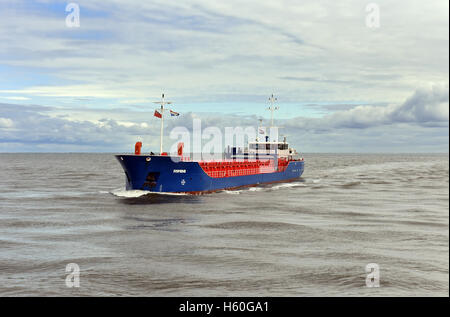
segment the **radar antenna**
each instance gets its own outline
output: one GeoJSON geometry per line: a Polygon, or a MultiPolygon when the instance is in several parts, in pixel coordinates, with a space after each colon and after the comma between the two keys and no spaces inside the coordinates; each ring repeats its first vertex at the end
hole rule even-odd
{"type": "Polygon", "coordinates": [[[279,107],[274,105],[277,100],[277,98],[272,94],[270,98],[269,97],[269,101],[271,105],[266,109],[271,111],[271,127],[273,127],[273,115],[274,111],[279,109],[279,107]]]}

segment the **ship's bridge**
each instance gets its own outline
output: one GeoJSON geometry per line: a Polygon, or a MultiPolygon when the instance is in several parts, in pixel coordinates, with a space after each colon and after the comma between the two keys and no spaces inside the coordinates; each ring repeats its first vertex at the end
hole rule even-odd
{"type": "Polygon", "coordinates": [[[261,142],[255,141],[257,142],[248,142],[248,151],[249,155],[271,155],[276,154],[280,157],[287,157],[292,156],[297,154],[296,150],[290,147],[285,141],[281,142],[275,141],[271,142],[265,141],[266,142],[261,142]]]}

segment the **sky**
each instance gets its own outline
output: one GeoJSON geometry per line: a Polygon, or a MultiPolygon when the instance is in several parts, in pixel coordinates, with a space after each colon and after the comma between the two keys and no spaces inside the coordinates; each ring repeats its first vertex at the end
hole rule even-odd
{"type": "Polygon", "coordinates": [[[266,125],[270,117],[268,98],[273,92],[278,99],[275,122],[298,152],[392,152],[399,153],[448,152],[449,93],[449,4],[447,0],[369,1],[305,1],[283,0],[210,1],[204,0],[174,1],[102,0],[52,1],[1,0],[0,5],[0,152],[131,152],[137,139],[143,141],[143,151],[159,150],[159,119],[152,115],[163,92],[173,103],[170,108],[180,113],[180,117],[167,117],[165,128],[167,149],[175,141],[169,138],[170,131],[177,126],[192,127],[193,118],[202,119],[202,127],[256,126],[261,118],[266,125]],[[66,7],[71,2],[79,6],[79,27],[68,27],[66,7]]]}

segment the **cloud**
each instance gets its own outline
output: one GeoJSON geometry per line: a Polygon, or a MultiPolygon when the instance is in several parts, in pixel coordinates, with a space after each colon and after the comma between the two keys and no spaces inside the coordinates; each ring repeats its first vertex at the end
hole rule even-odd
{"type": "Polygon", "coordinates": [[[14,126],[12,125],[14,125],[12,120],[8,118],[4,118],[0,117],[0,128],[10,128],[14,126]]]}
{"type": "Polygon", "coordinates": [[[44,96],[48,102],[54,97],[89,97],[101,99],[114,98],[120,100],[141,99],[159,95],[163,90],[173,96],[198,101],[215,98],[217,102],[251,95],[255,103],[260,95],[274,92],[288,100],[302,102],[334,101],[385,102],[398,102],[415,87],[425,82],[448,83],[448,3],[442,2],[424,3],[419,0],[398,3],[380,1],[382,25],[376,31],[365,26],[365,5],[357,1],[327,1],[300,4],[290,1],[243,1],[232,0],[219,3],[203,0],[192,0],[188,2],[155,0],[142,2],[138,0],[114,0],[98,2],[79,0],[82,27],[69,29],[64,24],[66,13],[60,1],[45,1],[38,5],[19,0],[13,3],[0,4],[0,41],[5,44],[0,47],[0,65],[6,65],[15,78],[14,84],[3,79],[0,94],[22,94],[34,99],[44,96]],[[31,82],[28,77],[37,78],[31,82]]]}
{"type": "Polygon", "coordinates": [[[377,105],[379,106],[366,105],[356,106],[350,109],[338,111],[332,113],[321,118],[297,118],[286,121],[290,127],[300,127],[317,131],[325,131],[342,128],[361,129],[378,126],[387,125],[398,123],[409,123],[423,125],[429,125],[448,126],[449,114],[449,87],[435,86],[417,89],[405,102],[399,104],[377,105]]]}
{"type": "Polygon", "coordinates": [[[365,3],[351,0],[336,1],[325,0],[299,4],[295,1],[248,0],[244,2],[237,0],[222,1],[192,0],[185,2],[165,0],[116,0],[100,1],[80,0],[81,28],[66,28],[65,3],[55,0],[35,1],[18,0],[0,2],[0,99],[30,104],[26,105],[0,104],[0,136],[3,150],[9,150],[8,144],[21,144],[29,149],[41,149],[43,145],[57,144],[67,150],[127,150],[139,135],[146,139],[144,143],[150,146],[157,145],[158,123],[150,111],[140,111],[135,105],[153,100],[164,92],[179,104],[183,113],[179,120],[167,120],[167,132],[175,123],[190,127],[194,116],[202,117],[203,126],[256,125],[257,117],[225,114],[232,107],[258,102],[262,104],[273,91],[281,102],[292,102],[290,119],[279,121],[298,145],[308,143],[309,150],[332,148],[335,144],[360,150],[364,135],[377,148],[383,148],[388,139],[376,141],[377,135],[395,134],[397,144],[413,144],[410,135],[414,135],[422,147],[433,135],[438,145],[448,143],[441,132],[448,130],[448,2],[398,1],[380,0],[381,28],[371,29],[365,26],[365,3]],[[314,118],[308,117],[294,105],[301,105],[317,114],[314,118]],[[192,104],[183,109],[181,102],[192,104]],[[415,89],[433,83],[432,87],[415,89]]]}
{"type": "Polygon", "coordinates": [[[107,151],[113,149],[124,149],[131,146],[137,137],[147,135],[151,132],[146,125],[134,123],[124,122],[106,118],[93,122],[82,120],[70,120],[66,118],[56,117],[51,115],[52,108],[14,105],[10,104],[0,104],[0,144],[7,148],[6,144],[14,144],[14,150],[35,150],[47,146],[54,151],[59,151],[59,146],[63,145],[65,150],[70,149],[76,151],[82,149],[93,151],[107,151]],[[16,144],[22,144],[18,148],[16,144]]]}
{"type": "Polygon", "coordinates": [[[2,98],[10,100],[20,100],[20,101],[24,100],[28,100],[31,98],[20,96],[11,96],[7,97],[2,97],[2,98]]]}
{"type": "Polygon", "coordinates": [[[405,122],[417,122],[421,123],[436,122],[445,122],[449,120],[449,87],[433,86],[432,87],[419,89],[399,107],[394,110],[390,117],[394,120],[405,122]]]}
{"type": "MultiPolygon", "coordinates": [[[[320,118],[295,117],[291,119],[277,120],[276,123],[285,128],[280,131],[280,135],[288,135],[293,146],[312,152],[369,151],[405,151],[409,152],[432,151],[443,152],[448,148],[448,87],[432,86],[418,89],[402,103],[397,105],[355,106],[349,109],[337,110],[320,118]]],[[[160,119],[153,117],[151,106],[145,111],[140,110],[116,109],[112,111],[101,109],[71,109],[78,112],[78,119],[68,111],[62,112],[59,108],[27,105],[0,104],[0,144],[4,150],[8,148],[7,144],[14,144],[14,149],[42,149],[43,144],[53,150],[60,149],[95,151],[130,151],[136,139],[141,139],[146,149],[156,149],[159,145],[159,131],[160,119]]],[[[176,127],[184,127],[191,131],[193,127],[193,119],[201,119],[201,128],[217,127],[222,131],[227,127],[256,127],[259,118],[255,115],[222,114],[215,112],[183,112],[180,117],[171,118],[165,121],[165,129],[166,147],[177,140],[169,140],[170,131],[176,127]]]]}

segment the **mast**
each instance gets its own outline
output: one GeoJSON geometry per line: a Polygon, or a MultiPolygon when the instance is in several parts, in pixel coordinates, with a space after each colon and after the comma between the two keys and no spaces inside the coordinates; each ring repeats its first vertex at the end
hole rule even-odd
{"type": "Polygon", "coordinates": [[[257,121],[259,121],[259,124],[257,128],[256,139],[257,142],[259,142],[259,138],[260,130],[262,126],[262,120],[261,118],[257,121]]]}
{"type": "Polygon", "coordinates": [[[274,105],[274,104],[277,100],[277,98],[272,94],[270,98],[269,97],[269,101],[271,105],[266,109],[271,111],[271,129],[273,126],[273,115],[274,111],[279,109],[279,107],[274,105]]]}
{"type": "Polygon", "coordinates": [[[160,109],[161,113],[161,117],[160,136],[160,156],[163,152],[163,137],[164,119],[164,109],[165,111],[164,105],[169,104],[173,103],[172,102],[166,101],[164,99],[165,97],[163,92],[162,97],[162,99],[163,100],[154,102],[154,103],[159,104],[161,105],[160,109]]]}

